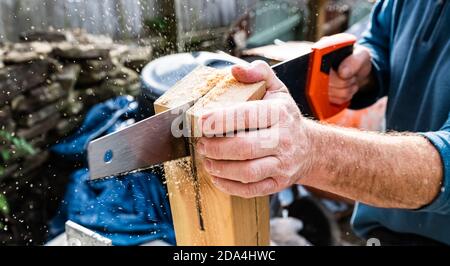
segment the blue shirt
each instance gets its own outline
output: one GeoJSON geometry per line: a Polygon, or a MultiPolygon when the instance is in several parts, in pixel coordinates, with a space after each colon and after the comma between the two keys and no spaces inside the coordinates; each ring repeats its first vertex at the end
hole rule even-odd
{"type": "Polygon", "coordinates": [[[352,221],[353,227],[356,233],[363,236],[376,227],[384,227],[393,231],[403,233],[410,233],[427,237],[450,245],[450,4],[450,0],[397,0],[377,1],[373,10],[371,23],[360,43],[370,49],[373,57],[374,73],[378,82],[378,90],[370,95],[356,95],[353,104],[362,107],[384,96],[388,96],[388,104],[386,118],[387,130],[418,132],[427,138],[434,145],[441,155],[444,172],[443,187],[436,199],[427,206],[417,210],[386,209],[372,207],[359,203],[356,207],[352,221]]]}

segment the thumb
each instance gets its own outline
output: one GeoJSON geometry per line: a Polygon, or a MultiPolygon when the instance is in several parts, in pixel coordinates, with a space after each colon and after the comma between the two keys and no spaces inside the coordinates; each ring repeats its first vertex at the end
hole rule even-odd
{"type": "Polygon", "coordinates": [[[370,62],[370,58],[368,58],[367,52],[357,48],[354,53],[345,59],[343,61],[340,65],[338,70],[338,74],[341,79],[349,79],[357,75],[362,68],[366,62],[370,62]]]}
{"type": "Polygon", "coordinates": [[[240,82],[247,83],[254,83],[262,81],[266,81],[267,87],[267,91],[271,91],[286,90],[284,85],[278,78],[270,67],[267,63],[263,61],[257,60],[248,65],[239,65],[233,66],[231,70],[234,78],[240,82]]]}

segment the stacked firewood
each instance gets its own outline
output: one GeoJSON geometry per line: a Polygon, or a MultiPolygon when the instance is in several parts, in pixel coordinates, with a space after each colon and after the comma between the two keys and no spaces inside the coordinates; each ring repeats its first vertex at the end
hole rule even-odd
{"type": "Polygon", "coordinates": [[[138,95],[140,87],[139,71],[151,60],[151,49],[146,47],[135,47],[115,43],[108,37],[91,35],[79,30],[67,32],[54,31],[42,32],[29,32],[21,35],[22,42],[0,44],[0,193],[7,194],[12,193],[8,189],[19,189],[22,184],[31,184],[29,180],[41,175],[42,168],[48,168],[49,154],[48,149],[56,142],[72,133],[81,123],[86,112],[95,104],[120,95],[138,95]]]}

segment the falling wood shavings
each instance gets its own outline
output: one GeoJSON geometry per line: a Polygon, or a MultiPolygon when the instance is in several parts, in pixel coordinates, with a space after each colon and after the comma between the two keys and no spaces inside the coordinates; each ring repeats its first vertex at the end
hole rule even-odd
{"type": "Polygon", "coordinates": [[[182,169],[187,173],[192,173],[192,162],[190,157],[186,157],[188,158],[183,158],[180,160],[175,161],[175,164],[182,169]]]}
{"type": "Polygon", "coordinates": [[[178,189],[182,189],[186,184],[191,184],[192,182],[192,172],[193,170],[191,157],[186,157],[180,159],[169,162],[166,162],[164,165],[166,174],[166,178],[166,182],[175,185],[178,189]],[[174,175],[167,174],[168,173],[177,173],[177,174],[174,179],[174,175]],[[172,178],[172,179],[167,178],[169,176],[173,177],[172,178]]]}

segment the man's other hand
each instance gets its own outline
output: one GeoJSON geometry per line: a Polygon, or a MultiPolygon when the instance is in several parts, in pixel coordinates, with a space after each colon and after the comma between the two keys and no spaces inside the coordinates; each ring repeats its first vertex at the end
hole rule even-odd
{"type": "Polygon", "coordinates": [[[371,58],[369,50],[363,46],[356,46],[353,54],[348,57],[341,63],[337,73],[332,69],[330,74],[329,95],[329,102],[340,105],[349,102],[361,87],[365,86],[369,81],[370,74],[372,69],[371,58]]]}

